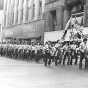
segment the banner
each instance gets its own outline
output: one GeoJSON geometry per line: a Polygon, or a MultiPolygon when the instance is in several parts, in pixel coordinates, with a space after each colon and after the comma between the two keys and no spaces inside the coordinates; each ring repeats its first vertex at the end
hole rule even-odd
{"type": "Polygon", "coordinates": [[[81,38],[83,35],[82,31],[83,29],[83,23],[84,25],[83,19],[84,21],[83,14],[85,13],[78,13],[76,14],[72,14],[72,15],[66,25],[64,33],[63,38],[65,41],[73,40],[79,38],[77,39],[81,39],[81,38]]]}

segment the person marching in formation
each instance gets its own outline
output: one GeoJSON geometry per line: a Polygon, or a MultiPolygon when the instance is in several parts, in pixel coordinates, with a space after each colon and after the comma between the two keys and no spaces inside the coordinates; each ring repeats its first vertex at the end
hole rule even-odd
{"type": "Polygon", "coordinates": [[[80,45],[80,49],[79,47],[80,53],[80,57],[79,68],[82,69],[82,63],[84,58],[85,60],[85,69],[88,68],[88,49],[87,51],[88,47],[87,40],[86,38],[84,39],[83,40],[83,41],[80,45]]]}
{"type": "Polygon", "coordinates": [[[83,60],[85,60],[85,69],[88,69],[88,48],[87,39],[85,38],[84,37],[83,42],[79,43],[77,43],[74,41],[69,41],[65,42],[67,41],[61,42],[62,41],[57,41],[57,43],[53,43],[49,41],[44,44],[44,45],[39,43],[39,42],[35,44],[33,41],[30,45],[26,44],[0,44],[0,55],[3,56],[10,58],[19,59],[34,61],[39,62],[40,60],[43,61],[45,66],[49,66],[53,63],[54,63],[56,67],[58,64],[61,65],[65,65],[65,64],[69,65],[73,65],[74,62],[74,65],[77,65],[79,60],[79,69],[83,69],[82,68],[83,63],[84,65],[83,60]]]}

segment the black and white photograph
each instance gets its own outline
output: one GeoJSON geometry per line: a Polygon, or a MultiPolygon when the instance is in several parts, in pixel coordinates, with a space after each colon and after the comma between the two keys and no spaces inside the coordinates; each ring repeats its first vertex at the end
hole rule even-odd
{"type": "Polygon", "coordinates": [[[88,0],[0,0],[0,88],[88,88],[88,0]]]}

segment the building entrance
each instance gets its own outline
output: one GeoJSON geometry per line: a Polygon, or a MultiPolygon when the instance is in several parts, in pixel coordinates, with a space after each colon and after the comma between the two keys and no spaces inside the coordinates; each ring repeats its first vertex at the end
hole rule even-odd
{"type": "Polygon", "coordinates": [[[50,12],[52,17],[52,31],[55,31],[57,24],[56,14],[56,10],[54,10],[50,12]]]}

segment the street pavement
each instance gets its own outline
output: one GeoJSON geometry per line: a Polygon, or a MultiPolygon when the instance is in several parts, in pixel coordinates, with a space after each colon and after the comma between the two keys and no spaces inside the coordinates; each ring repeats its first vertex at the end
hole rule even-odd
{"type": "Polygon", "coordinates": [[[51,67],[46,67],[41,63],[38,64],[34,62],[30,62],[18,60],[11,59],[3,57],[0,57],[0,88],[88,88],[88,71],[83,70],[79,70],[78,67],[79,66],[60,66],[60,65],[56,67],[52,64],[51,67]]]}

